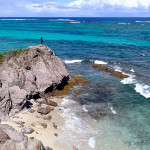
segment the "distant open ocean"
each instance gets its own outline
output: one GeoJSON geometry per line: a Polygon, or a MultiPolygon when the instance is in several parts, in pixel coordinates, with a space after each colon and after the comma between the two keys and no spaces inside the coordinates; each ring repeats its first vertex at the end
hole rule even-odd
{"type": "Polygon", "coordinates": [[[51,48],[64,62],[70,74],[79,75],[87,79],[87,85],[83,88],[79,86],[74,88],[82,93],[77,96],[70,95],[64,98],[62,105],[63,105],[65,109],[63,115],[67,117],[67,121],[64,127],[64,134],[61,138],[69,143],[75,142],[75,146],[82,150],[88,150],[92,149],[97,150],[150,150],[150,18],[0,18],[0,53],[21,48],[27,48],[28,46],[40,44],[40,38],[43,36],[44,44],[51,48]],[[117,71],[121,71],[130,76],[128,79],[121,79],[112,76],[108,73],[101,71],[92,67],[94,61],[99,64],[102,64],[117,71]]]}

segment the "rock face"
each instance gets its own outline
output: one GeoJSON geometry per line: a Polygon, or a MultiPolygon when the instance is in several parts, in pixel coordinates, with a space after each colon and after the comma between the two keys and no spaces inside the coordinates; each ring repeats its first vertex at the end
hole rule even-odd
{"type": "Polygon", "coordinates": [[[68,73],[61,59],[56,56],[55,55],[53,51],[46,46],[42,45],[37,45],[39,46],[31,46],[23,53],[19,55],[12,57],[7,57],[7,55],[4,62],[0,67],[0,85],[1,83],[0,92],[0,113],[6,115],[11,111],[12,112],[16,112],[20,110],[26,102],[28,98],[34,95],[45,92],[47,89],[51,87],[52,89],[56,88],[58,84],[62,82],[64,78],[68,76],[68,73]]]}
{"type": "Polygon", "coordinates": [[[22,133],[20,133],[16,132],[13,128],[9,126],[4,124],[5,125],[1,125],[0,123],[0,150],[49,150],[51,149],[47,147],[47,148],[43,146],[43,145],[40,141],[34,140],[28,140],[26,136],[22,133]]]}

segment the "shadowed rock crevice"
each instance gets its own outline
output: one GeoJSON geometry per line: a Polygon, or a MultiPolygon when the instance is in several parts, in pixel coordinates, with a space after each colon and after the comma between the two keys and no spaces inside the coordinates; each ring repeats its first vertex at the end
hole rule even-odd
{"type": "Polygon", "coordinates": [[[26,101],[26,102],[22,107],[21,109],[27,108],[27,109],[31,108],[33,104],[29,101],[26,101]]]}
{"type": "Polygon", "coordinates": [[[64,77],[61,82],[62,83],[60,83],[57,85],[51,84],[53,85],[49,87],[45,90],[45,94],[53,92],[56,90],[62,91],[63,89],[64,91],[65,86],[68,85],[68,82],[70,78],[69,77],[69,76],[65,77],[64,77]]]}
{"type": "Polygon", "coordinates": [[[41,98],[39,91],[38,93],[37,93],[34,95],[30,95],[28,98],[28,100],[35,99],[35,100],[41,98]]]}
{"type": "Polygon", "coordinates": [[[66,85],[68,85],[68,82],[70,78],[68,77],[64,77],[61,83],[57,85],[57,88],[56,89],[60,91],[63,90],[66,85]]]}

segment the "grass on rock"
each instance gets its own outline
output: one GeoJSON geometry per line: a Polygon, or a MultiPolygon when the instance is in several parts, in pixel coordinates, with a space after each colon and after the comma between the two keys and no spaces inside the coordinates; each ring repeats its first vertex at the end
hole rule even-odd
{"type": "Polygon", "coordinates": [[[9,51],[4,53],[0,53],[0,64],[1,66],[4,62],[6,57],[10,59],[12,57],[14,57],[23,53],[27,51],[28,50],[24,49],[20,48],[21,49],[9,51]]]}

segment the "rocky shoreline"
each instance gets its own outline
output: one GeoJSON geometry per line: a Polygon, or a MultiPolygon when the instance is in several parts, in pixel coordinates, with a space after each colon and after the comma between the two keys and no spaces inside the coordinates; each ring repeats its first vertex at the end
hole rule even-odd
{"type": "MultiPolygon", "coordinates": [[[[44,45],[39,45],[37,46],[31,46],[26,50],[11,51],[5,54],[1,54],[0,77],[0,115],[1,119],[0,130],[0,150],[37,150],[51,150],[50,146],[53,144],[44,144],[36,139],[42,140],[42,137],[37,138],[32,134],[39,134],[37,130],[38,128],[41,130],[47,129],[46,132],[49,130],[56,138],[58,135],[58,130],[56,133],[57,125],[53,120],[50,124],[49,121],[53,119],[51,113],[56,114],[55,107],[59,104],[60,97],[57,102],[53,101],[47,93],[48,93],[61,88],[65,85],[69,78],[68,75],[69,75],[61,59],[57,57],[51,49],[44,45]],[[55,134],[50,129],[54,128],[55,134]],[[48,128],[51,123],[52,128],[48,128]],[[21,117],[17,116],[21,114],[21,117]],[[32,136],[28,136],[31,134],[32,136]]],[[[50,137],[49,141],[53,142],[50,137]]],[[[59,114],[56,118],[55,119],[59,118],[59,114]]],[[[51,135],[48,136],[51,137],[51,135]]]]}
{"type": "MultiPolygon", "coordinates": [[[[25,109],[15,114],[9,116],[9,120],[1,122],[2,125],[8,125],[14,128],[17,133],[23,133],[24,136],[30,141],[41,141],[41,142],[44,146],[44,148],[42,150],[46,149],[44,150],[55,149],[62,149],[63,147],[62,143],[58,139],[59,136],[62,131],[61,132],[61,127],[62,127],[65,121],[65,118],[64,118],[60,115],[61,111],[61,106],[60,106],[62,98],[63,97],[53,97],[51,98],[53,102],[57,103],[58,106],[57,107],[51,106],[47,104],[41,103],[42,98],[37,101],[31,100],[32,104],[32,107],[29,109],[25,109]]],[[[28,150],[30,148],[25,148],[26,145],[25,144],[23,148],[28,150]]],[[[16,150],[18,150],[20,148],[19,146],[16,150]]],[[[34,149],[34,147],[31,148],[34,149]]],[[[42,149],[40,148],[39,148],[40,150],[42,149]]]]}

